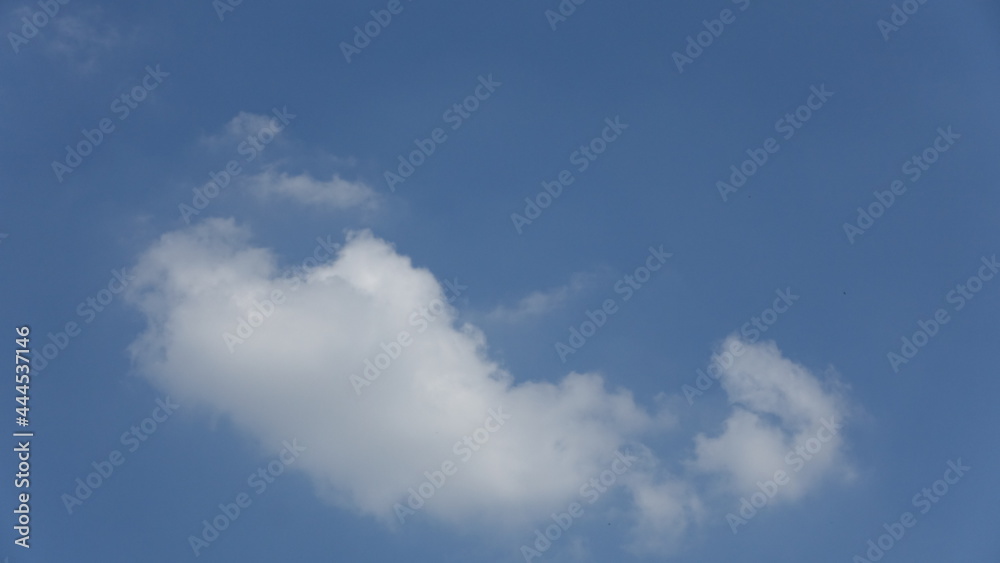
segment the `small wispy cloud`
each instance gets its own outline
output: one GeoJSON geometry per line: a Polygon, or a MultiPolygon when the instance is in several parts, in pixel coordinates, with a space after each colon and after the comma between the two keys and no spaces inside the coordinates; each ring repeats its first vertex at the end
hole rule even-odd
{"type": "Polygon", "coordinates": [[[117,27],[108,21],[101,7],[74,4],[70,6],[60,6],[57,12],[42,11],[34,4],[22,6],[9,12],[7,17],[17,31],[12,34],[16,43],[15,53],[27,48],[35,49],[51,58],[66,61],[76,72],[87,73],[95,71],[102,60],[129,39],[135,36],[134,32],[128,37],[124,37],[117,27]]]}
{"type": "Polygon", "coordinates": [[[532,317],[538,316],[554,310],[568,302],[573,296],[578,294],[593,284],[595,278],[593,274],[575,273],[568,283],[545,291],[535,291],[522,298],[513,306],[500,305],[487,314],[487,319],[493,321],[513,323],[524,321],[532,317]]]}
{"type": "Polygon", "coordinates": [[[96,17],[80,17],[73,15],[66,15],[57,19],[54,23],[56,34],[48,44],[49,50],[73,61],[80,71],[89,72],[95,69],[101,56],[109,52],[121,42],[121,36],[115,28],[108,24],[95,22],[96,17]]]}
{"type": "Polygon", "coordinates": [[[204,136],[199,140],[202,144],[213,148],[222,147],[228,149],[235,147],[238,143],[252,137],[259,137],[262,131],[268,131],[270,138],[268,142],[278,139],[281,128],[279,122],[278,127],[272,125],[275,116],[269,114],[265,115],[241,111],[223,126],[222,130],[216,133],[204,136]]]}
{"type": "Polygon", "coordinates": [[[368,211],[376,209],[381,199],[378,193],[362,180],[351,180],[342,176],[343,171],[356,167],[356,159],[340,157],[322,152],[304,158],[293,155],[296,141],[286,131],[297,117],[285,106],[273,109],[268,115],[241,111],[215,132],[202,135],[198,140],[199,149],[230,154],[234,151],[240,158],[234,161],[241,167],[236,184],[263,201],[285,200],[328,209],[357,209],[368,211]],[[324,170],[319,176],[309,170],[324,170]]]}
{"type": "Polygon", "coordinates": [[[329,180],[320,180],[307,173],[293,175],[283,172],[276,172],[272,166],[259,173],[246,178],[245,183],[251,191],[263,198],[280,198],[293,200],[303,204],[324,206],[336,209],[343,209],[357,207],[373,207],[377,201],[377,195],[374,190],[363,182],[346,180],[334,173],[329,180]]]}

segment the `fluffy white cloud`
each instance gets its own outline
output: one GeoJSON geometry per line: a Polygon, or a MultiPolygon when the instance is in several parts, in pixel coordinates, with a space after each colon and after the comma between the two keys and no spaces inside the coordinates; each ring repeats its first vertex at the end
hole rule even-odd
{"type": "Polygon", "coordinates": [[[832,381],[828,390],[805,368],[783,357],[774,342],[746,346],[733,335],[721,345],[721,350],[743,349],[728,366],[722,364],[720,381],[734,407],[720,435],[712,438],[700,433],[696,438],[696,467],[703,471],[721,474],[732,491],[742,495],[754,490],[757,482],[772,479],[776,471],[784,471],[792,476],[789,483],[782,487],[779,499],[797,498],[816,480],[833,471],[849,477],[851,473],[842,456],[843,437],[839,429],[846,411],[841,394],[832,381]]]}
{"type": "Polygon", "coordinates": [[[599,375],[570,373],[557,382],[517,382],[486,356],[484,335],[472,325],[458,326],[441,285],[429,271],[415,267],[389,244],[365,232],[351,234],[336,258],[294,279],[280,273],[274,255],[249,243],[249,232],[227,220],[210,220],[191,228],[165,235],[139,258],[127,298],[148,320],[147,328],[130,347],[137,370],[181,400],[204,405],[226,415],[272,450],[292,437],[308,448],[296,465],[311,476],[323,498],[392,523],[397,518],[393,508],[447,461],[458,468],[423,506],[423,513],[457,525],[488,524],[518,531],[531,529],[551,513],[581,499],[580,486],[612,467],[618,451],[632,451],[638,460],[619,480],[631,500],[633,551],[661,551],[677,541],[706,511],[691,484],[703,472],[727,471],[741,479],[766,467],[792,435],[809,430],[816,407],[823,414],[837,415],[835,402],[812,381],[813,377],[779,356],[773,345],[749,346],[747,357],[722,383],[740,404],[721,438],[698,437],[696,460],[660,459],[641,443],[641,438],[670,430],[672,417],[640,408],[626,389],[610,389],[599,375]],[[244,342],[231,351],[223,336],[254,315],[244,342]],[[385,352],[379,374],[366,387],[358,387],[366,366],[385,352]],[[749,408],[778,416],[780,421],[763,424],[749,408]],[[249,312],[258,306],[269,311],[268,299],[281,301],[267,317],[249,312]],[[485,443],[454,447],[467,436],[489,437],[485,443]],[[687,467],[691,475],[669,475],[669,466],[687,467]],[[749,447],[739,442],[744,434],[752,440],[749,447]]]}
{"type": "Polygon", "coordinates": [[[647,474],[635,473],[630,480],[629,487],[632,494],[633,504],[631,511],[634,525],[630,533],[629,551],[639,555],[656,554],[666,554],[676,550],[681,541],[683,535],[691,525],[702,522],[706,514],[705,508],[696,492],[686,483],[678,479],[665,479],[655,483],[647,474]]]}

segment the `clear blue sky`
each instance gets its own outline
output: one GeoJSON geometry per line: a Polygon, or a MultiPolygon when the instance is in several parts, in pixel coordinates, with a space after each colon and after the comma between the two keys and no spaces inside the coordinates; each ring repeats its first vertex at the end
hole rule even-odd
{"type": "MultiPolygon", "coordinates": [[[[574,501],[586,508],[535,561],[857,561],[888,528],[905,530],[881,560],[991,562],[1000,557],[994,517],[999,465],[995,404],[1000,278],[992,280],[999,248],[997,174],[1000,11],[992,2],[916,2],[805,3],[748,1],[615,3],[589,0],[558,19],[559,2],[243,2],[230,10],[204,0],[191,3],[68,2],[50,18],[37,3],[7,2],[2,6],[0,200],[2,324],[12,356],[16,326],[30,325],[33,355],[64,345],[31,379],[31,549],[14,546],[15,453],[4,454],[5,554],[11,562],[348,561],[525,561],[523,549],[574,501]],[[400,526],[395,506],[448,459],[457,462],[458,474],[400,526]],[[794,471],[793,480],[733,534],[732,519],[760,477],[794,471]],[[783,454],[813,437],[831,415],[844,424],[800,474],[783,454]],[[237,519],[196,554],[190,538],[242,492],[250,500],[237,519]],[[627,453],[641,459],[592,504],[580,486],[627,453]],[[70,513],[66,498],[116,450],[124,461],[70,513]],[[746,350],[699,394],[691,391],[714,354],[735,344],[746,350]],[[275,290],[275,313],[245,339],[238,323],[275,290]],[[452,444],[484,424],[490,441],[466,464],[452,444]],[[359,385],[357,378],[394,340],[402,352],[380,376],[359,385]],[[264,488],[247,477],[270,464],[283,472],[264,488]],[[930,505],[923,493],[945,477],[956,482],[930,505]],[[499,406],[512,413],[503,427],[485,420],[499,406]],[[213,174],[229,183],[198,200],[213,174]],[[367,25],[378,34],[345,49],[367,25]],[[916,519],[914,527],[892,527],[906,511],[916,519]],[[297,458],[286,448],[295,438],[306,448],[297,458]],[[948,462],[972,467],[958,479],[948,462]],[[143,433],[144,418],[163,419],[143,433]]],[[[16,432],[14,369],[9,367],[7,427],[16,432]]]]}

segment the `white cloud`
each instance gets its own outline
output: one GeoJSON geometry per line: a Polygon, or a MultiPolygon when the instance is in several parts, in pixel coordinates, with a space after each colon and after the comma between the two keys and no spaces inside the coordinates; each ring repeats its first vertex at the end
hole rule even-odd
{"type": "MultiPolygon", "coordinates": [[[[740,342],[744,350],[727,366],[722,366],[720,380],[734,408],[719,436],[711,437],[701,434],[696,437],[696,459],[693,464],[701,470],[721,474],[731,489],[738,494],[745,494],[755,489],[757,481],[772,479],[776,471],[782,470],[792,475],[790,482],[782,488],[778,498],[797,498],[816,480],[832,471],[849,476],[851,471],[843,462],[843,435],[838,431],[829,431],[829,424],[840,425],[843,421],[845,406],[834,381],[828,390],[805,368],[783,357],[774,342],[749,345],[740,342]],[[822,444],[816,453],[797,453],[794,449],[804,445],[811,439],[810,445],[822,444]]],[[[739,339],[733,335],[721,345],[721,350],[731,350],[739,339]]]]}
{"type": "Polygon", "coordinates": [[[677,479],[655,483],[646,475],[638,474],[630,486],[633,499],[632,516],[635,522],[627,549],[637,555],[660,554],[668,554],[676,550],[689,527],[702,521],[705,515],[705,508],[695,491],[687,484],[677,479]]]}
{"type": "Polygon", "coordinates": [[[634,523],[630,548],[638,552],[661,552],[676,544],[706,511],[692,483],[704,472],[755,473],[772,461],[775,438],[746,419],[747,408],[774,414],[794,433],[810,426],[808,409],[819,405],[825,413],[838,414],[834,403],[770,345],[748,346],[747,361],[732,369],[723,386],[743,407],[736,411],[721,438],[699,438],[697,460],[687,464],[676,453],[657,458],[640,440],[669,431],[672,418],[641,408],[626,389],[610,389],[599,375],[570,373],[557,383],[517,382],[487,357],[484,334],[471,325],[458,326],[440,284],[428,270],[416,268],[389,244],[365,232],[351,234],[336,258],[308,272],[294,287],[279,274],[274,255],[249,244],[249,233],[228,220],[215,219],[162,237],[139,259],[127,299],[145,315],[148,326],[131,347],[136,369],[177,398],[229,416],[237,426],[259,438],[266,449],[277,449],[282,440],[296,438],[309,449],[296,465],[310,475],[322,497],[393,525],[393,507],[446,461],[455,462],[459,470],[424,505],[421,514],[457,525],[491,524],[529,538],[531,528],[580,497],[580,486],[610,467],[619,449],[637,452],[640,459],[620,480],[634,523]],[[254,304],[281,290],[285,301],[232,354],[223,339],[254,304]],[[359,397],[349,376],[363,373],[365,364],[403,331],[413,339],[359,397]],[[482,426],[493,408],[511,415],[465,463],[452,445],[482,426]],[[760,462],[756,450],[733,448],[744,431],[767,447],[760,462]],[[428,323],[414,323],[429,311],[436,317],[428,323]],[[668,473],[671,466],[686,468],[686,476],[668,473]]]}
{"type": "Polygon", "coordinates": [[[326,206],[337,209],[356,207],[373,207],[377,199],[376,191],[362,182],[352,182],[343,179],[335,173],[330,180],[322,181],[314,178],[307,173],[296,175],[290,175],[284,172],[277,172],[270,167],[257,174],[246,178],[244,182],[247,187],[259,196],[266,199],[276,197],[294,200],[304,204],[326,206]]]}

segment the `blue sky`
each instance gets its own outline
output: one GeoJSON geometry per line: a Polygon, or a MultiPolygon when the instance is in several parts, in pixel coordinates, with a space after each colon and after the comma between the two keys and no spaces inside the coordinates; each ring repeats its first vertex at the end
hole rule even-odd
{"type": "MultiPolygon", "coordinates": [[[[0,103],[8,133],[0,137],[3,331],[30,326],[30,549],[15,545],[16,453],[8,450],[6,557],[11,561],[382,561],[406,556],[421,561],[941,561],[996,562],[1000,546],[992,529],[998,465],[994,408],[1000,240],[995,172],[1000,11],[992,2],[851,2],[827,6],[790,2],[573,3],[269,2],[162,4],[52,2],[3,4],[0,103]],[[433,495],[408,504],[425,481],[433,495]],[[96,488],[77,483],[108,469],[96,488]]],[[[6,400],[13,433],[17,392],[12,371],[6,400]]]]}

